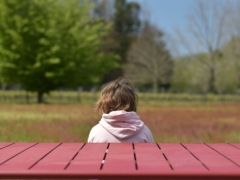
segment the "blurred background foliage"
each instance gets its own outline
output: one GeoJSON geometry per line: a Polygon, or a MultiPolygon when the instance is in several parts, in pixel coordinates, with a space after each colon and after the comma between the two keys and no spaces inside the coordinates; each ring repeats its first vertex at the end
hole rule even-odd
{"type": "Polygon", "coordinates": [[[240,23],[239,2],[211,1],[195,1],[187,15],[188,26],[186,31],[176,31],[176,38],[167,38],[161,30],[149,22],[149,11],[136,2],[121,0],[47,0],[43,1],[33,0],[0,0],[0,82],[2,89],[19,89],[37,93],[37,99],[39,103],[43,102],[43,95],[54,90],[65,89],[75,90],[84,88],[98,90],[101,84],[120,77],[124,77],[130,80],[137,91],[146,92],[194,93],[233,94],[240,93],[240,23]],[[174,43],[175,50],[185,48],[188,53],[176,55],[166,44],[174,43]]]}

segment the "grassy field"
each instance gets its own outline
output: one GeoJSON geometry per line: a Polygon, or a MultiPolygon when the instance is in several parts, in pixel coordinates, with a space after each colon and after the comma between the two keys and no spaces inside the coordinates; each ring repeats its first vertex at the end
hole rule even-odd
{"type": "MultiPolygon", "coordinates": [[[[217,94],[199,94],[177,93],[156,93],[158,94],[150,93],[137,93],[141,103],[150,104],[174,104],[179,103],[180,105],[184,104],[195,103],[193,104],[200,103],[218,103],[216,104],[223,103],[240,103],[240,94],[225,94],[221,95],[217,94]]],[[[89,92],[67,91],[54,91],[44,95],[44,102],[51,104],[80,104],[78,103],[85,104],[94,104],[99,96],[99,92],[89,92]]],[[[32,93],[24,91],[4,91],[0,90],[0,103],[6,104],[21,104],[25,103],[33,104],[37,103],[37,97],[36,93],[32,93]]]]}
{"type": "MultiPolygon", "coordinates": [[[[152,132],[156,142],[240,142],[240,104],[208,104],[186,105],[140,105],[138,109],[138,113],[142,119],[152,132]]],[[[33,104],[29,105],[19,104],[0,104],[0,142],[74,142],[86,142],[91,127],[98,123],[101,116],[93,111],[94,107],[93,105],[74,104],[64,105],[60,105],[54,104],[50,105],[46,104],[41,105],[33,104]]]]}

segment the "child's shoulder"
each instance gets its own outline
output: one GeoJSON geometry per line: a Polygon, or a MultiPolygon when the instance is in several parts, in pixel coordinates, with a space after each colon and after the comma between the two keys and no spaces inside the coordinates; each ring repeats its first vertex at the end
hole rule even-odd
{"type": "Polygon", "coordinates": [[[147,142],[154,142],[154,140],[151,132],[149,128],[145,125],[144,126],[142,130],[142,133],[146,135],[145,136],[147,137],[147,142]]]}
{"type": "Polygon", "coordinates": [[[99,134],[104,134],[108,133],[106,129],[105,128],[104,129],[102,125],[98,124],[94,125],[96,126],[93,126],[90,132],[90,136],[95,136],[99,134]]]}
{"type": "Polygon", "coordinates": [[[96,125],[92,127],[91,132],[91,133],[98,132],[100,131],[98,130],[102,130],[102,126],[100,124],[96,124],[96,125]]]}
{"type": "Polygon", "coordinates": [[[105,139],[110,139],[108,138],[112,137],[108,131],[99,124],[95,125],[91,130],[88,138],[88,142],[104,142],[108,141],[105,139]]]}

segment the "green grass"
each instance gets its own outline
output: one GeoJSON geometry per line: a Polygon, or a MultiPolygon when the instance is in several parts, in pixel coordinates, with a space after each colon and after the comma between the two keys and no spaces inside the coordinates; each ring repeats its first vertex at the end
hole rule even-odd
{"type": "MultiPolygon", "coordinates": [[[[94,112],[94,105],[84,104],[44,104],[40,105],[36,104],[0,104],[0,142],[86,142],[90,131],[93,126],[97,124],[101,117],[102,116],[94,112]]],[[[153,135],[156,142],[240,142],[240,104],[203,104],[185,106],[179,105],[165,106],[167,105],[160,105],[140,104],[138,108],[138,113],[140,117],[152,132],[153,135]]]]}
{"type": "MultiPolygon", "coordinates": [[[[169,106],[176,105],[190,105],[210,103],[212,104],[227,103],[240,103],[240,95],[234,94],[219,95],[213,94],[208,94],[204,95],[198,94],[188,94],[184,93],[180,94],[166,93],[162,94],[144,93],[138,93],[139,101],[140,104],[156,104],[171,105],[169,106]]],[[[78,103],[85,104],[93,104],[98,100],[99,92],[94,93],[88,92],[66,91],[54,91],[49,94],[44,94],[44,102],[52,104],[74,104],[78,103]]],[[[24,91],[0,91],[0,102],[5,103],[37,103],[37,98],[35,93],[31,93],[24,91]]]]}

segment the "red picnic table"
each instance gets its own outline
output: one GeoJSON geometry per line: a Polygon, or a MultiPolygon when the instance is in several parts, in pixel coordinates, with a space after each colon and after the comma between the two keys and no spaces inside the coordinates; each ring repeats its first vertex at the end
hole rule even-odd
{"type": "Polygon", "coordinates": [[[240,179],[240,143],[222,143],[220,144],[206,143],[120,143],[56,143],[0,143],[0,178],[21,178],[38,179],[42,178],[51,179],[89,178],[94,179],[148,179],[200,179],[204,178],[213,179],[240,179]]]}

